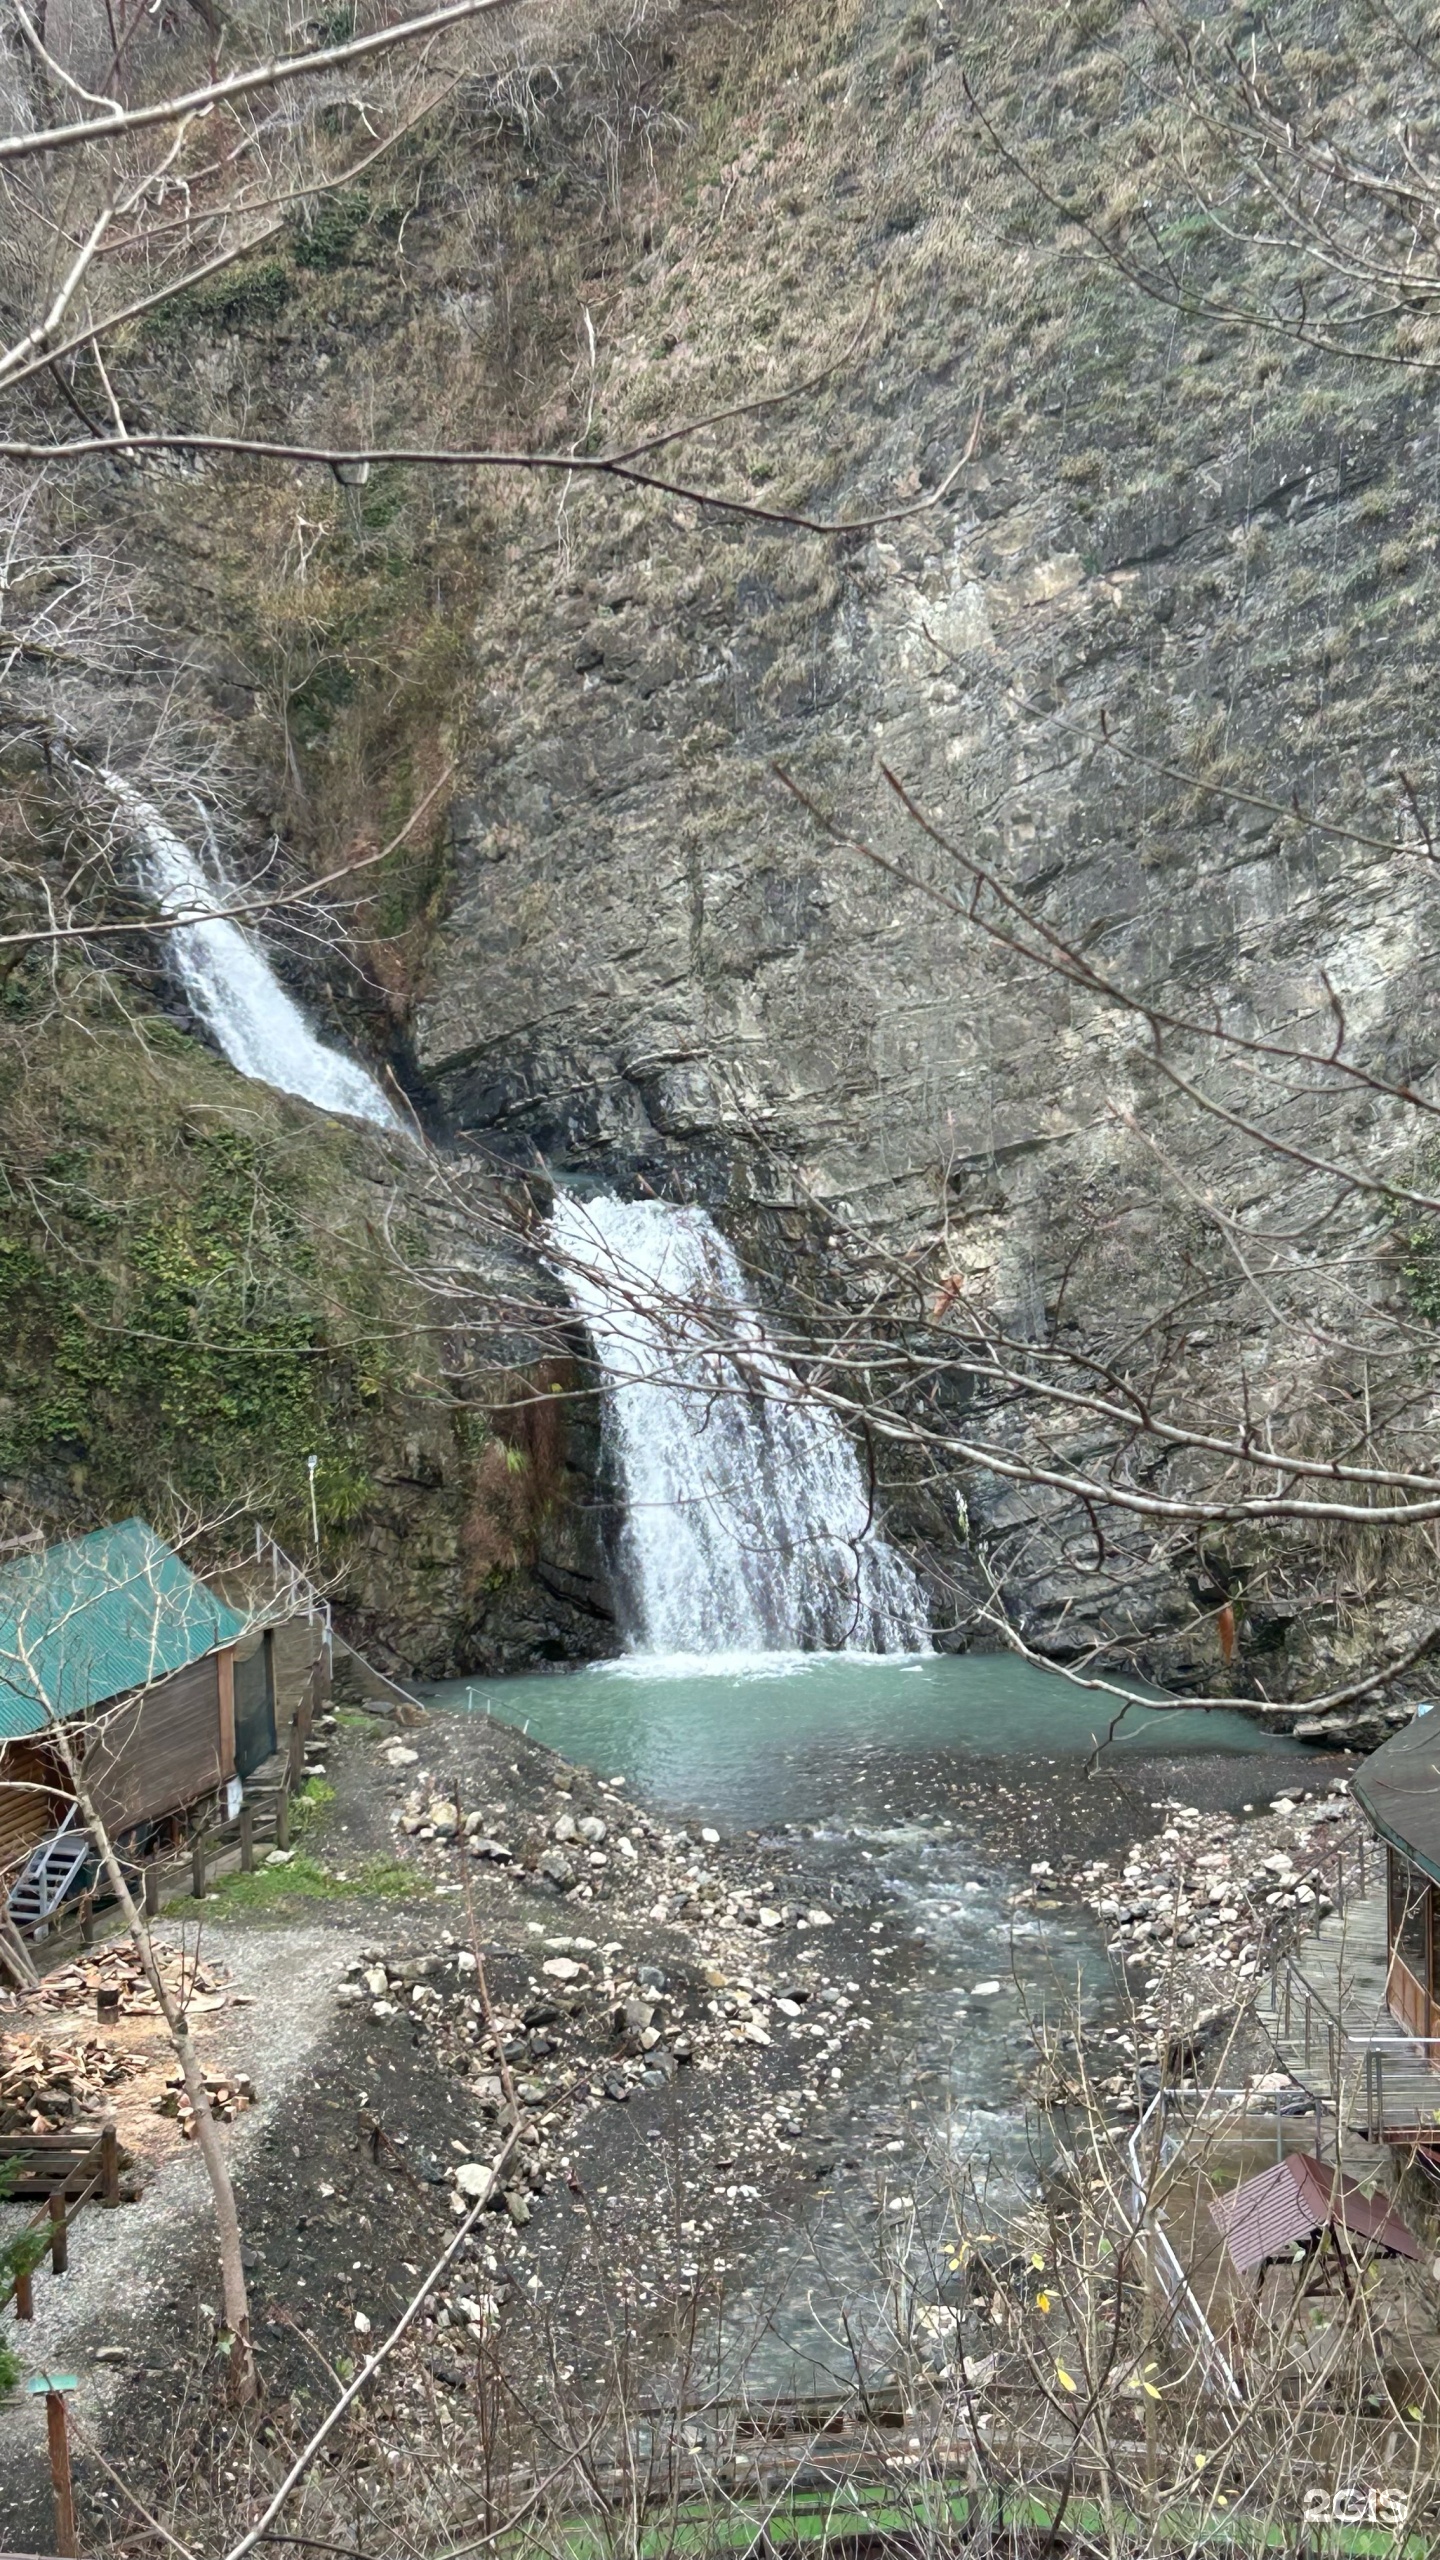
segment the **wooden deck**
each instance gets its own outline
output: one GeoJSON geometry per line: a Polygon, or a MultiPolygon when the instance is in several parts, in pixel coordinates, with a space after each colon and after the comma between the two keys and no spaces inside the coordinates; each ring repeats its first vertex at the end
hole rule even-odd
{"type": "Polygon", "coordinates": [[[1387,1944],[1386,1896],[1383,1885],[1329,1913],[1317,1929],[1280,1960],[1258,1997],[1257,2014],[1282,2066],[1303,2089],[1335,2110],[1338,2124],[1371,2140],[1440,2144],[1440,2039],[1428,2045],[1406,2035],[1386,2008],[1387,1944]]]}

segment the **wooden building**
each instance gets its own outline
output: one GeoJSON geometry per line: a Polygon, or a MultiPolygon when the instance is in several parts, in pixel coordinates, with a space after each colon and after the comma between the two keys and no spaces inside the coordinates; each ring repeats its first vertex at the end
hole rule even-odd
{"type": "MultiPolygon", "coordinates": [[[[1385,1847],[1387,1859],[1386,2004],[1393,2019],[1411,2038],[1440,2039],[1440,1713],[1423,1707],[1413,1720],[1363,1763],[1351,1789],[1385,1847]]],[[[1440,2043],[1431,2049],[1440,2060],[1440,2043]]]]}
{"type": "Polygon", "coordinates": [[[55,1732],[60,1726],[113,1837],[145,1841],[160,1825],[226,1790],[237,1775],[237,1650],[241,1657],[242,1757],[274,1745],[273,1713],[265,1714],[270,1652],[263,1635],[193,1574],[173,1549],[137,1518],[84,1537],[29,1551],[0,1564],[0,1884],[13,1878],[37,1843],[58,1827],[70,1805],[70,1789],[55,1732]]]}

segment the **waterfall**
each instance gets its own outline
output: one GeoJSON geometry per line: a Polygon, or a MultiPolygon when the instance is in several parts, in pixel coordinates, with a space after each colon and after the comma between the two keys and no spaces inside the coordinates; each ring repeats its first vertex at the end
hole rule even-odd
{"type": "Polygon", "coordinates": [[[166,938],[176,971],[195,1010],[239,1074],[307,1100],[324,1111],[345,1114],[396,1130],[403,1125],[376,1081],[360,1064],[319,1041],[301,1009],[278,981],[258,941],[214,909],[240,900],[241,892],[222,872],[213,881],[192,849],[169,828],[156,809],[123,778],[102,768],[97,775],[140,841],[142,883],[165,917],[204,917],[171,931],[166,938]]]}
{"type": "Polygon", "coordinates": [[[928,1650],[928,1619],[918,1580],[875,1529],[857,1455],[832,1414],[812,1401],[771,1340],[730,1248],[701,1208],[557,1195],[551,1230],[561,1277],[585,1322],[606,1380],[605,1431],[625,1502],[621,1563],[636,1653],[697,1655],[802,1651],[869,1653],[928,1650]]]}

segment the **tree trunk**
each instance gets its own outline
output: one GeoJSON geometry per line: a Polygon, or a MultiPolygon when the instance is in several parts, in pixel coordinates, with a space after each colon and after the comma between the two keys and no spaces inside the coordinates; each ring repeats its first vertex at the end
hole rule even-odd
{"type": "Polygon", "coordinates": [[[9,1973],[20,1990],[37,1988],[39,1976],[24,1941],[4,1910],[0,1907],[0,1968],[9,1973]]]}
{"type": "Polygon", "coordinates": [[[240,2405],[254,2401],[257,2391],[238,2213],[227,2161],[185,2015],[162,1978],[146,1922],[134,1903],[106,1828],[83,1784],[60,1728],[55,1732],[68,1768],[78,1810],[93,1848],[104,1866],[178,2058],[193,2113],[196,2135],[211,2188],[218,2237],[224,2316],[230,2339],[229,2396],[240,2405]]]}

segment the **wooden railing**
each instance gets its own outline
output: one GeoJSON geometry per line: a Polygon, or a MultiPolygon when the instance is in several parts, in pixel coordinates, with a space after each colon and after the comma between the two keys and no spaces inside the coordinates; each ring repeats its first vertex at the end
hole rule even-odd
{"type": "Polygon", "coordinates": [[[86,2203],[96,2198],[109,2207],[121,2203],[119,2143],[115,2126],[111,2124],[95,2128],[77,2128],[68,2133],[0,2135],[0,2166],[18,2163],[18,2174],[7,2183],[6,2200],[24,2202],[40,2195],[44,2209],[24,2225],[17,2237],[21,2258],[0,2301],[0,2309],[13,2298],[17,2320],[33,2320],[33,2269],[26,2243],[30,2235],[45,2235],[53,2273],[58,2276],[68,2269],[68,2230],[86,2203]]]}

